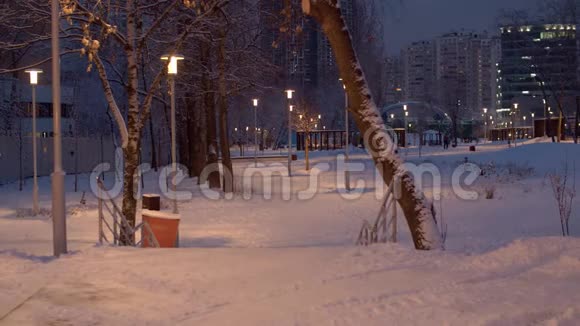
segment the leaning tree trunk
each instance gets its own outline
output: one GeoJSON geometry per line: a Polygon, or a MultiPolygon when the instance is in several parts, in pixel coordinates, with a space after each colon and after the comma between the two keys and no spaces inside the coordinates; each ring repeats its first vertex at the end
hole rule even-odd
{"type": "Polygon", "coordinates": [[[228,120],[227,116],[228,114],[226,80],[226,55],[225,51],[226,41],[226,30],[224,26],[222,26],[220,32],[220,37],[221,37],[218,54],[219,84],[219,118],[220,146],[222,157],[222,162],[224,169],[224,176],[223,189],[225,193],[233,193],[233,186],[232,182],[228,182],[225,176],[229,174],[233,175],[233,167],[231,159],[228,132],[228,120]]]}
{"type": "Polygon", "coordinates": [[[302,7],[304,12],[312,16],[320,25],[329,40],[334,52],[341,77],[346,87],[350,103],[349,109],[354,116],[356,124],[365,138],[366,148],[372,156],[386,184],[390,184],[395,178],[400,179],[401,185],[400,195],[397,200],[405,216],[409,226],[415,247],[422,250],[438,249],[442,247],[442,240],[437,227],[432,205],[428,205],[421,191],[416,188],[410,175],[404,170],[400,160],[393,152],[393,142],[388,134],[384,123],[373,100],[363,72],[354,50],[351,37],[340,10],[337,0],[302,0],[302,7]]]}

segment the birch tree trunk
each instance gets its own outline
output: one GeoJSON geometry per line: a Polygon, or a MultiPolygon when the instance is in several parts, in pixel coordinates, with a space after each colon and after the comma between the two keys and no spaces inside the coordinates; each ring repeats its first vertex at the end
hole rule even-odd
{"type": "Polygon", "coordinates": [[[336,58],[340,74],[347,91],[350,102],[349,108],[359,129],[365,138],[366,149],[371,154],[376,165],[382,175],[385,184],[389,184],[396,178],[401,180],[401,195],[397,200],[406,218],[416,248],[422,250],[438,249],[442,247],[442,240],[438,230],[432,206],[427,203],[421,191],[416,188],[411,177],[403,168],[400,160],[393,152],[393,143],[371,95],[361,67],[354,49],[349,31],[342,17],[338,2],[338,0],[302,0],[302,8],[305,13],[311,16],[318,22],[330,43],[336,58]]]}
{"type": "MultiPolygon", "coordinates": [[[[127,35],[128,43],[125,49],[127,57],[127,87],[126,87],[128,102],[127,127],[128,133],[128,141],[127,145],[124,149],[124,186],[122,208],[122,213],[131,227],[135,227],[136,211],[136,200],[134,197],[134,191],[136,183],[135,177],[137,168],[139,163],[140,142],[141,130],[139,124],[139,114],[138,79],[137,54],[134,45],[136,37],[136,26],[134,10],[134,1],[128,0],[126,4],[127,20],[127,35]]],[[[120,244],[127,245],[133,243],[133,239],[134,235],[128,235],[121,231],[120,238],[120,244]]]]}

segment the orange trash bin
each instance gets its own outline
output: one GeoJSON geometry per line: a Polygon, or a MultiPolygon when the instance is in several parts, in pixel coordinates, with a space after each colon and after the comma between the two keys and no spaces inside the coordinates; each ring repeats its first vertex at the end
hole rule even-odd
{"type": "MultiPolygon", "coordinates": [[[[160,211],[144,210],[142,212],[142,218],[143,222],[147,223],[161,248],[172,248],[176,247],[180,219],[180,215],[160,211]]],[[[154,247],[154,244],[150,242],[149,229],[144,226],[141,231],[142,243],[142,248],[154,247]]]]}

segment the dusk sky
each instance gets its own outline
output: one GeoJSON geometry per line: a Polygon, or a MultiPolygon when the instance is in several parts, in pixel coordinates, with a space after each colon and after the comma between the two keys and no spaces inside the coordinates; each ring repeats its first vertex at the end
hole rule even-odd
{"type": "Polygon", "coordinates": [[[442,33],[464,29],[469,30],[481,31],[486,30],[495,34],[495,21],[500,9],[504,8],[508,9],[512,8],[521,9],[536,7],[536,0],[488,0],[484,1],[466,0],[402,0],[400,4],[388,9],[387,18],[385,23],[387,48],[389,53],[397,53],[401,48],[410,42],[432,38],[442,33]]]}

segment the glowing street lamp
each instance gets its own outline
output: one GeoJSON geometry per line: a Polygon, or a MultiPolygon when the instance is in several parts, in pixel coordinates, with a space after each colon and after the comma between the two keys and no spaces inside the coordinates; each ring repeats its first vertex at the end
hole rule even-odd
{"type": "Polygon", "coordinates": [[[517,139],[515,127],[515,123],[514,122],[516,118],[517,112],[519,105],[518,103],[513,103],[514,111],[513,109],[512,116],[512,120],[511,118],[510,124],[512,127],[512,138],[514,145],[514,147],[517,147],[517,139]]]}
{"type": "Polygon", "coordinates": [[[409,111],[407,111],[407,105],[404,105],[404,111],[405,111],[404,113],[405,117],[404,121],[405,125],[405,139],[407,136],[408,130],[407,126],[408,124],[407,122],[409,114],[409,111]]]}
{"type": "Polygon", "coordinates": [[[37,137],[36,118],[37,114],[36,107],[36,86],[38,83],[38,75],[44,71],[37,69],[29,69],[24,72],[30,74],[30,83],[32,91],[32,134],[33,156],[33,215],[35,216],[39,213],[38,192],[37,169],[37,137]]]}
{"type": "MultiPolygon", "coordinates": [[[[185,59],[182,55],[163,55],[160,59],[164,61],[168,61],[167,71],[170,89],[171,107],[171,148],[172,166],[172,170],[174,181],[177,174],[177,164],[176,141],[176,110],[175,81],[175,77],[178,72],[177,62],[185,59]]],[[[176,182],[171,182],[174,199],[173,197],[173,213],[178,214],[177,198],[176,189],[176,182]]]]}
{"type": "Polygon", "coordinates": [[[531,120],[532,128],[532,138],[535,138],[535,114],[533,111],[531,114],[532,122],[531,120]]]}
{"type": "Polygon", "coordinates": [[[293,106],[291,105],[291,101],[293,97],[293,94],[295,91],[291,89],[288,89],[284,92],[286,93],[288,110],[288,176],[291,177],[291,173],[292,151],[292,118],[291,114],[293,110],[293,106]]]}
{"type": "Polygon", "coordinates": [[[169,61],[168,64],[168,74],[173,75],[177,75],[178,71],[178,67],[177,65],[178,61],[184,60],[184,56],[180,55],[162,55],[161,60],[165,61],[169,61]]]}
{"type": "Polygon", "coordinates": [[[342,78],[339,78],[339,80],[342,84],[344,92],[345,100],[345,138],[345,166],[346,164],[345,173],[345,187],[347,191],[351,191],[350,182],[350,172],[348,167],[349,157],[349,147],[350,143],[349,126],[349,111],[348,113],[349,101],[348,94],[346,91],[346,86],[344,83],[342,78]]]}
{"type": "Polygon", "coordinates": [[[484,135],[486,142],[488,138],[488,132],[487,115],[488,110],[487,108],[483,108],[484,115],[485,127],[484,126],[485,130],[484,133],[486,134],[484,135]]]}
{"type": "Polygon", "coordinates": [[[254,157],[255,167],[257,167],[257,149],[258,145],[257,136],[258,129],[257,122],[257,109],[259,100],[256,98],[252,100],[252,101],[254,109],[254,157]]]}

